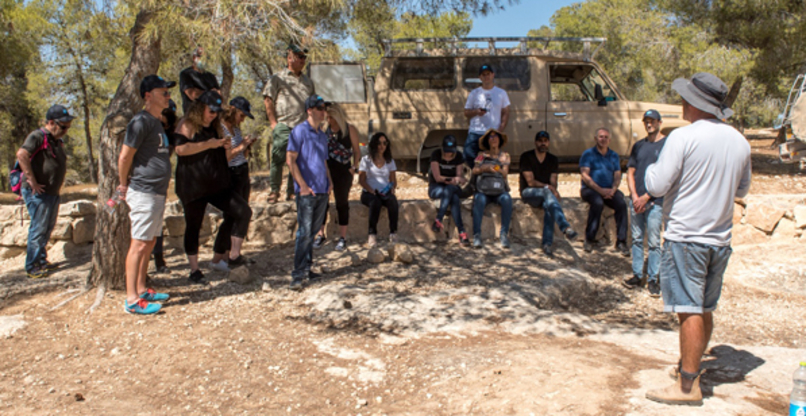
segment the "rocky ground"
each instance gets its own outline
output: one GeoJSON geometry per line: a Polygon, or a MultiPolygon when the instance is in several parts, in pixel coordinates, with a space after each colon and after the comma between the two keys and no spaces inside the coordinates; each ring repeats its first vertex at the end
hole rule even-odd
{"type": "MultiPolygon", "coordinates": [[[[736,246],[726,277],[704,383],[707,398],[702,408],[672,408],[644,400],[646,390],[671,383],[665,371],[677,358],[677,320],[661,312],[662,301],[619,284],[630,271],[629,261],[605,246],[587,255],[579,244],[558,240],[555,259],[541,255],[538,241],[520,240],[507,252],[490,243],[481,251],[466,250],[454,243],[411,245],[406,248],[384,244],[377,264],[368,261],[368,251],[356,240],[345,253],[333,252],[333,241],[316,253],[317,267],[325,276],[298,293],[287,290],[293,246],[248,247],[247,254],[257,261],[245,277],[209,272],[210,286],[188,285],[186,262],[179,250],[168,250],[169,274],[153,274],[153,286],[172,295],[159,316],[135,317],[122,312],[123,293],[105,292],[97,309],[87,314],[98,293],[80,291],[88,268],[89,252],[76,253],[54,276],[40,282],[25,279],[20,257],[0,263],[0,411],[4,414],[443,414],[770,415],[786,413],[792,373],[803,356],[806,285],[799,259],[806,255],[806,244],[795,242],[736,246]]],[[[767,141],[754,140],[754,194],[804,193],[803,176],[775,163],[767,141]]],[[[578,176],[563,173],[561,191],[568,196],[577,191],[578,176]]],[[[418,196],[425,186],[416,178],[407,178],[402,191],[418,196]]]]}

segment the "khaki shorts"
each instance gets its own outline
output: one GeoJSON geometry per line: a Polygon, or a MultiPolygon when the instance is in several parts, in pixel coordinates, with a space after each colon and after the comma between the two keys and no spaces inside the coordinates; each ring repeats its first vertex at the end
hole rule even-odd
{"type": "Polygon", "coordinates": [[[163,224],[163,218],[166,199],[166,196],[152,193],[145,193],[129,189],[126,195],[126,202],[130,209],[131,233],[131,238],[143,241],[150,241],[161,235],[163,224]]]}

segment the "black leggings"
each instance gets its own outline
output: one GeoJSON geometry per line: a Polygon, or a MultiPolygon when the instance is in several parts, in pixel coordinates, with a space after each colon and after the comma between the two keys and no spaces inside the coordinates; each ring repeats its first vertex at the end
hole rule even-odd
{"type": "Polygon", "coordinates": [[[199,240],[200,231],[205,215],[207,203],[223,211],[224,219],[219,228],[214,245],[214,253],[222,254],[231,249],[231,235],[245,235],[252,215],[252,211],[247,201],[229,189],[227,189],[219,193],[187,202],[182,201],[186,225],[184,240],[185,253],[189,256],[198,254],[199,240]],[[232,229],[237,225],[237,230],[232,229]]]}
{"type": "MultiPolygon", "coordinates": [[[[239,195],[248,203],[250,199],[251,188],[248,163],[244,163],[235,167],[230,167],[230,180],[232,193],[239,195]]],[[[245,238],[247,233],[249,224],[251,220],[251,213],[249,217],[242,219],[247,224],[244,226],[240,223],[233,226],[231,234],[234,237],[245,238]]]]}
{"type": "MultiPolygon", "coordinates": [[[[341,226],[347,226],[349,223],[349,194],[353,181],[353,176],[350,171],[351,164],[343,164],[329,159],[327,162],[333,184],[333,191],[337,213],[337,224],[341,226]]],[[[325,217],[323,225],[327,224],[328,216],[326,211],[325,217]]]]}
{"type": "Polygon", "coordinates": [[[392,194],[385,198],[383,198],[365,191],[362,191],[361,198],[361,203],[369,207],[369,235],[377,235],[377,224],[379,220],[382,207],[386,207],[388,211],[390,233],[394,233],[397,231],[398,223],[398,216],[399,208],[397,198],[392,194]]]}

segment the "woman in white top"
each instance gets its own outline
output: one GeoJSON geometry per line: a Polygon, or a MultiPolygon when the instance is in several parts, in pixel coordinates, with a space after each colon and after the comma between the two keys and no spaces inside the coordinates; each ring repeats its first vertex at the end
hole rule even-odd
{"type": "Polygon", "coordinates": [[[369,154],[361,159],[359,167],[359,182],[363,190],[361,194],[361,203],[369,207],[369,233],[368,246],[373,247],[377,242],[377,225],[382,207],[386,207],[389,215],[390,235],[390,242],[397,242],[396,232],[398,223],[398,203],[394,194],[396,186],[395,172],[396,166],[392,158],[391,145],[386,135],[381,131],[372,136],[369,142],[369,154]]]}

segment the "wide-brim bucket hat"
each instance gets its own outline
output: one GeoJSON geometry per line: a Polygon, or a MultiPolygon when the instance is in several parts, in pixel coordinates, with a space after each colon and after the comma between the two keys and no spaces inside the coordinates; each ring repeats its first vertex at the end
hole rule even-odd
{"type": "Polygon", "coordinates": [[[721,119],[726,119],[732,116],[734,113],[725,103],[728,93],[728,88],[726,84],[713,74],[703,72],[692,75],[691,79],[679,78],[672,83],[672,89],[679,93],[684,100],[694,107],[707,113],[712,114],[721,119]]]}
{"type": "Polygon", "coordinates": [[[508,142],[508,138],[506,134],[496,129],[491,129],[484,133],[484,134],[479,140],[479,148],[482,150],[490,150],[484,144],[488,138],[492,133],[496,133],[499,135],[501,142],[498,148],[503,148],[506,144],[508,142]]]}

